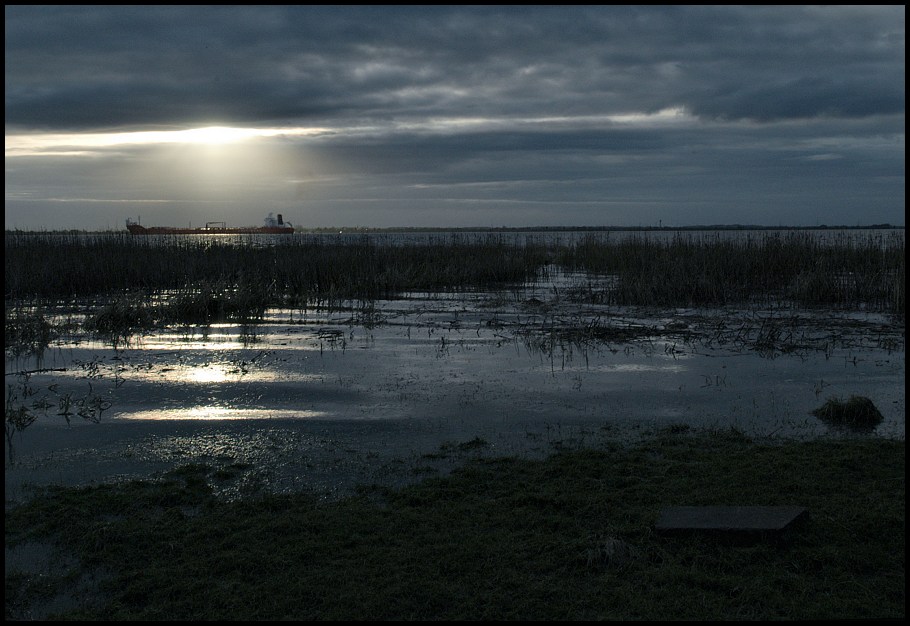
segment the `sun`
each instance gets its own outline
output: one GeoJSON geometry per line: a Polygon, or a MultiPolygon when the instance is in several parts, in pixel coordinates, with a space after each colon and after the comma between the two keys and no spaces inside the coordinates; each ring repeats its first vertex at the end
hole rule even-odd
{"type": "Polygon", "coordinates": [[[257,129],[232,127],[214,126],[209,127],[195,128],[182,131],[176,131],[178,141],[193,143],[212,145],[218,145],[236,142],[248,139],[255,137],[262,136],[263,132],[257,129]]]}

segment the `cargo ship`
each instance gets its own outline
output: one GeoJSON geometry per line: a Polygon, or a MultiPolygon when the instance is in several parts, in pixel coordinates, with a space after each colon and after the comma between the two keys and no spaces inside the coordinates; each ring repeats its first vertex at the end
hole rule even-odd
{"type": "Polygon", "coordinates": [[[204,227],[165,227],[161,226],[149,227],[144,226],[127,218],[126,223],[127,230],[134,235],[203,234],[213,235],[258,234],[291,234],[295,231],[292,224],[283,220],[283,216],[279,213],[276,218],[270,212],[265,219],[263,226],[227,227],[225,222],[221,221],[207,222],[204,227]]]}

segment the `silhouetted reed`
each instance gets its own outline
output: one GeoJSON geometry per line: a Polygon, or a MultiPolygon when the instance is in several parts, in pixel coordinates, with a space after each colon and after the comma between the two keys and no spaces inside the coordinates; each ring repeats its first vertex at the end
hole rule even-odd
{"type": "Polygon", "coordinates": [[[438,246],[376,246],[366,242],[329,244],[295,239],[269,246],[255,246],[179,237],[169,244],[117,234],[86,237],[46,234],[6,233],[5,266],[5,295],[7,301],[30,297],[59,299],[133,292],[157,293],[190,288],[206,290],[208,286],[234,289],[257,290],[257,297],[266,297],[265,303],[291,300],[299,302],[337,298],[381,298],[406,290],[453,290],[488,287],[531,279],[547,258],[541,247],[505,247],[492,243],[455,243],[438,246]]]}
{"type": "Polygon", "coordinates": [[[676,235],[669,243],[643,237],[634,237],[612,244],[591,237],[559,251],[556,262],[570,269],[617,276],[618,280],[610,289],[591,294],[592,299],[611,304],[653,306],[710,306],[790,303],[802,306],[846,308],[864,308],[903,314],[905,295],[905,245],[903,236],[854,238],[844,237],[833,242],[822,242],[810,232],[793,232],[785,235],[771,234],[758,237],[728,238],[710,236],[676,235]]]}
{"type": "Polygon", "coordinates": [[[404,291],[490,290],[534,280],[553,262],[566,268],[615,277],[610,286],[587,294],[593,301],[621,305],[664,306],[713,306],[787,303],[798,306],[861,308],[904,314],[905,248],[903,233],[864,237],[854,235],[826,243],[811,232],[797,232],[728,238],[679,234],[667,242],[638,235],[616,241],[588,237],[575,245],[548,247],[539,241],[522,245],[493,240],[473,242],[461,239],[427,245],[377,245],[370,242],[327,243],[294,237],[267,246],[178,236],[168,243],[113,233],[99,236],[6,232],[5,293],[7,303],[32,298],[53,300],[131,294],[173,297],[178,317],[201,321],[217,319],[256,319],[264,306],[332,305],[346,299],[372,300],[393,297],[404,291]]]}

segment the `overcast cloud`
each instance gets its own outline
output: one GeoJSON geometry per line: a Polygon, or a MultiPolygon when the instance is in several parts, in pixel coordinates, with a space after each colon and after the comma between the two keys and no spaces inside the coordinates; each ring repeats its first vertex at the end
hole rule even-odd
{"type": "Polygon", "coordinates": [[[6,228],[122,228],[124,218],[142,215],[146,224],[185,224],[224,219],[233,224],[255,224],[271,210],[302,226],[571,226],[744,223],[770,225],[904,223],[905,7],[358,7],[7,7],[6,15],[6,228]],[[211,126],[257,129],[259,133],[234,142],[212,136],[213,142],[112,133],[184,130],[211,126]]]}

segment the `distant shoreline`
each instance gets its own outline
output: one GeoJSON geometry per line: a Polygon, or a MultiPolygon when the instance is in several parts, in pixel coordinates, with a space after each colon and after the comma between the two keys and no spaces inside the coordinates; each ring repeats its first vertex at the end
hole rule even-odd
{"type": "MultiPolygon", "coordinates": [[[[720,231],[761,230],[771,231],[840,230],[902,230],[907,228],[903,225],[877,224],[848,226],[843,225],[793,226],[778,225],[774,226],[743,224],[721,225],[709,225],[663,226],[530,226],[512,227],[508,226],[442,227],[364,227],[358,226],[316,227],[310,228],[296,227],[295,233],[306,234],[343,233],[460,232],[607,232],[613,231],[628,232],[720,231]]],[[[74,229],[52,230],[34,230],[6,229],[5,233],[66,233],[97,234],[126,232],[121,229],[113,230],[84,230],[74,229]]]]}
{"type": "Polygon", "coordinates": [[[355,227],[296,228],[296,232],[327,233],[340,231],[349,232],[544,232],[569,232],[646,231],[714,231],[745,230],[838,230],[905,229],[905,227],[888,224],[878,224],[854,226],[837,225],[805,226],[767,226],[734,224],[728,225],[651,226],[574,226],[480,227],[355,227]]]}

